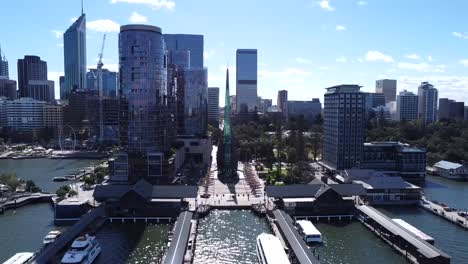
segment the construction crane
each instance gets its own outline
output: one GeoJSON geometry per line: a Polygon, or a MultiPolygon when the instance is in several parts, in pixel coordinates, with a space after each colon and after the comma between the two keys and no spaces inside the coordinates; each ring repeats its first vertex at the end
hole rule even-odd
{"type": "Polygon", "coordinates": [[[99,138],[100,143],[102,143],[104,138],[104,130],[103,109],[103,86],[102,69],[103,65],[104,65],[102,61],[104,49],[105,42],[106,38],[106,34],[105,33],[103,37],[102,46],[100,52],[98,55],[99,59],[98,58],[97,69],[97,86],[99,93],[99,127],[100,131],[99,138]]]}

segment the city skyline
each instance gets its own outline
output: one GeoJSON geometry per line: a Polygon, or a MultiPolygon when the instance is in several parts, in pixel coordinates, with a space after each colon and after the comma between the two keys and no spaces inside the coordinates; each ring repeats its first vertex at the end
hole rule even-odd
{"type": "MultiPolygon", "coordinates": [[[[468,36],[465,32],[466,24],[460,6],[467,4],[459,0],[457,5],[446,5],[438,2],[428,6],[426,1],[393,1],[389,3],[378,1],[299,1],[291,5],[285,5],[279,1],[271,2],[268,10],[262,10],[262,2],[253,3],[247,12],[238,12],[244,5],[240,3],[218,3],[212,0],[201,3],[166,1],[103,0],[99,1],[85,1],[84,8],[87,18],[87,55],[88,67],[94,67],[100,49],[102,34],[107,30],[108,36],[104,54],[104,67],[116,72],[118,61],[117,33],[121,24],[138,23],[154,25],[164,29],[164,34],[202,34],[205,38],[205,64],[208,68],[208,86],[223,86],[225,66],[230,64],[231,72],[235,75],[235,49],[258,48],[258,94],[264,98],[275,98],[278,90],[287,89],[292,100],[317,97],[323,99],[324,87],[345,83],[357,83],[363,86],[363,91],[374,91],[376,79],[388,78],[398,80],[398,92],[406,89],[415,93],[420,81],[430,81],[440,92],[440,97],[456,98],[468,102],[468,96],[461,91],[468,83],[468,77],[464,76],[468,63],[465,46],[468,36]],[[432,19],[443,22],[435,26],[428,24],[426,18],[429,13],[432,19]],[[258,17],[257,23],[249,23],[249,17],[258,17]],[[287,37],[281,38],[276,34],[278,29],[287,37]],[[284,22],[278,23],[278,17],[283,17],[288,14],[284,22]],[[194,8],[200,8],[203,12],[193,12],[194,8]],[[242,16],[244,20],[236,20],[234,16],[242,16]],[[199,15],[204,13],[210,14],[209,18],[199,15]],[[371,27],[367,21],[373,21],[371,27]],[[229,31],[221,30],[228,27],[229,31]]],[[[38,55],[49,63],[49,79],[56,81],[55,87],[59,87],[58,78],[63,72],[63,33],[80,14],[80,1],[64,1],[49,0],[38,3],[31,1],[27,10],[11,1],[4,3],[5,15],[0,18],[0,23],[20,25],[17,30],[3,32],[2,48],[12,68],[12,63],[26,55],[38,55]],[[25,27],[21,17],[14,14],[21,12],[29,13],[34,11],[49,19],[36,20],[33,27],[25,27]],[[38,45],[29,45],[31,38],[41,40],[38,45]],[[18,40],[13,45],[8,39],[18,40]]],[[[10,70],[10,78],[17,80],[17,73],[10,70]]],[[[232,77],[231,86],[236,81],[232,77]]]]}

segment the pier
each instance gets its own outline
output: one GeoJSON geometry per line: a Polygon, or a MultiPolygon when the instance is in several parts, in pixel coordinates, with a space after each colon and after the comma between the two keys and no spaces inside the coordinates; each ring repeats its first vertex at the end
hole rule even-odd
{"type": "Polygon", "coordinates": [[[407,259],[410,263],[419,264],[449,264],[451,259],[448,255],[425,241],[416,236],[411,232],[398,224],[373,207],[362,205],[363,206],[356,206],[360,213],[359,219],[364,226],[365,226],[407,259]]]}
{"type": "Polygon", "coordinates": [[[33,203],[44,202],[52,202],[52,197],[56,196],[54,194],[42,193],[30,193],[32,194],[27,194],[10,198],[10,200],[0,204],[0,214],[5,212],[6,210],[11,209],[16,209],[23,206],[33,203]]]}
{"type": "Polygon", "coordinates": [[[428,211],[432,212],[432,213],[441,217],[455,224],[468,230],[468,213],[464,211],[464,216],[462,212],[462,216],[459,211],[444,205],[440,204],[438,204],[423,197],[420,202],[420,206],[428,211]]]}
{"type": "MultiPolygon", "coordinates": [[[[168,250],[163,262],[165,264],[183,264],[185,257],[187,249],[187,245],[190,237],[193,213],[191,212],[182,212],[179,216],[176,223],[174,230],[173,236],[168,250]]],[[[189,264],[192,259],[189,260],[189,264]]]]}

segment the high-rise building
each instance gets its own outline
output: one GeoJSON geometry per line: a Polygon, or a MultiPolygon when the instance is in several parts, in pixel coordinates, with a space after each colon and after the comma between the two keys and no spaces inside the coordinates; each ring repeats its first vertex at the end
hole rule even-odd
{"type": "Polygon", "coordinates": [[[468,106],[465,106],[464,109],[464,120],[467,121],[468,121],[468,106]]]}
{"type": "MultiPolygon", "coordinates": [[[[204,35],[180,34],[164,34],[164,42],[165,40],[167,50],[172,52],[177,51],[189,51],[189,59],[188,64],[191,67],[200,68],[204,67],[203,57],[204,49],[204,35]]],[[[181,53],[176,53],[171,56],[177,56],[181,53]]],[[[175,58],[174,61],[181,61],[175,58]]],[[[173,64],[178,64],[177,62],[173,64]]]]}
{"type": "Polygon", "coordinates": [[[0,46],[0,79],[9,79],[9,68],[7,59],[4,53],[2,51],[0,46]]]}
{"type": "Polygon", "coordinates": [[[212,126],[218,127],[219,125],[219,87],[209,87],[208,90],[208,120],[209,124],[214,125],[212,126]]]}
{"type": "Polygon", "coordinates": [[[360,85],[340,85],[329,87],[324,97],[324,117],[323,162],[331,168],[339,170],[352,168],[360,162],[365,136],[365,96],[367,94],[360,92],[360,85]]]}
{"type": "Polygon", "coordinates": [[[241,112],[243,108],[250,112],[258,109],[257,102],[257,49],[238,49],[236,52],[236,95],[237,113],[241,112]]]}
{"type": "Polygon", "coordinates": [[[7,126],[11,128],[16,131],[30,131],[35,129],[39,129],[44,127],[43,114],[43,110],[46,103],[47,102],[35,100],[31,98],[19,98],[19,99],[7,101],[6,107],[7,119],[7,126]]]}
{"type": "Polygon", "coordinates": [[[418,96],[411,92],[405,90],[401,92],[400,92],[398,96],[397,95],[396,116],[396,120],[399,121],[410,121],[417,120],[418,118],[418,96]]]}
{"type": "Polygon", "coordinates": [[[374,108],[380,106],[385,106],[386,104],[386,99],[384,94],[382,93],[367,93],[366,100],[366,104],[368,108],[374,108]]]}
{"type": "Polygon", "coordinates": [[[165,46],[160,28],[148,25],[125,25],[120,28],[119,40],[120,88],[119,94],[122,100],[120,105],[121,125],[120,131],[122,144],[127,147],[129,154],[140,154],[145,155],[150,152],[164,152],[166,147],[164,144],[166,135],[165,132],[166,102],[165,98],[167,90],[167,69],[165,61],[165,46]]]}
{"type": "Polygon", "coordinates": [[[16,81],[13,80],[3,79],[0,78],[0,97],[5,97],[10,100],[13,100],[17,98],[16,81]]]}
{"type": "Polygon", "coordinates": [[[397,100],[396,99],[397,89],[397,81],[395,80],[387,79],[383,79],[381,80],[377,80],[376,83],[376,87],[375,92],[378,93],[383,93],[385,96],[385,101],[386,103],[397,100]]]}
{"type": "MultiPolygon", "coordinates": [[[[105,97],[116,97],[117,95],[118,79],[118,74],[119,73],[110,71],[107,69],[102,69],[102,73],[103,95],[105,97]]],[[[100,92],[98,91],[97,78],[97,69],[89,69],[89,70],[86,75],[87,85],[87,89],[90,90],[100,92]]]]}
{"type": "Polygon", "coordinates": [[[63,88],[60,92],[60,98],[63,100],[67,100],[73,89],[86,89],[86,71],[87,67],[86,56],[86,17],[83,12],[80,17],[71,25],[63,35],[64,43],[64,67],[65,71],[63,88]]]}
{"type": "Polygon", "coordinates": [[[185,84],[184,89],[184,128],[185,132],[184,135],[195,135],[202,136],[206,135],[208,122],[208,104],[207,91],[208,87],[207,72],[206,67],[205,69],[199,68],[184,69],[185,84]]]}
{"type": "Polygon", "coordinates": [[[54,134],[58,134],[59,130],[62,129],[63,125],[63,115],[64,117],[63,109],[63,105],[55,104],[45,104],[43,110],[43,117],[44,127],[53,130],[54,134]]]}
{"type": "Polygon", "coordinates": [[[457,102],[453,100],[446,98],[440,98],[439,101],[438,120],[445,119],[456,119],[460,120],[464,119],[464,102],[457,102]]]}
{"type": "Polygon", "coordinates": [[[301,115],[304,117],[304,120],[310,123],[314,122],[316,120],[317,116],[321,114],[322,109],[322,105],[319,98],[314,98],[310,101],[297,101],[295,100],[287,101],[287,109],[288,117],[297,117],[301,115]]]}
{"type": "Polygon", "coordinates": [[[27,88],[28,91],[25,93],[29,96],[26,96],[41,101],[51,102],[55,100],[55,88],[54,81],[46,80],[29,80],[27,88]]]}
{"type": "Polygon", "coordinates": [[[7,105],[8,101],[6,97],[0,96],[0,128],[6,127],[7,125],[7,119],[8,121],[7,112],[7,105]]]}
{"type": "Polygon", "coordinates": [[[287,109],[288,95],[288,91],[286,90],[280,90],[279,92],[278,90],[277,102],[277,106],[283,114],[283,116],[287,116],[287,109]]]}
{"type": "Polygon", "coordinates": [[[36,92],[29,87],[29,82],[33,80],[34,81],[47,81],[47,63],[41,60],[39,56],[34,56],[26,55],[23,59],[19,59],[17,64],[18,74],[18,88],[20,97],[29,97],[34,98],[38,100],[44,100],[40,98],[35,98],[36,92]]]}
{"type": "Polygon", "coordinates": [[[418,118],[423,120],[424,124],[428,124],[436,121],[437,115],[437,111],[438,91],[433,85],[427,82],[422,82],[418,89],[418,118]]]}
{"type": "Polygon", "coordinates": [[[264,113],[266,112],[268,108],[272,106],[272,99],[266,99],[259,96],[257,101],[258,107],[258,111],[264,113]]]}

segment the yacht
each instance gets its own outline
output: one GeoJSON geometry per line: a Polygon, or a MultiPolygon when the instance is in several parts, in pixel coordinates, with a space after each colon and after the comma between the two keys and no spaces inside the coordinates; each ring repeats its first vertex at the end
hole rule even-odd
{"type": "Polygon", "coordinates": [[[297,228],[299,232],[303,237],[304,241],[308,243],[322,243],[322,236],[318,229],[309,221],[305,220],[299,220],[295,223],[297,224],[297,228]]]}
{"type": "Polygon", "coordinates": [[[86,236],[79,237],[73,242],[70,249],[66,252],[61,261],[61,264],[90,264],[94,261],[101,251],[101,248],[95,236],[84,235],[86,236]]]}
{"type": "Polygon", "coordinates": [[[46,245],[47,245],[54,242],[61,234],[61,232],[56,230],[52,231],[50,231],[45,237],[43,240],[43,244],[46,245]]]}
{"type": "Polygon", "coordinates": [[[13,256],[4,262],[3,264],[25,264],[27,263],[33,258],[34,254],[35,253],[29,252],[20,252],[22,253],[17,253],[13,256]]]}
{"type": "Polygon", "coordinates": [[[270,234],[262,233],[257,238],[257,243],[256,248],[258,260],[259,264],[290,264],[288,257],[282,245],[280,240],[275,236],[270,234]]]}

